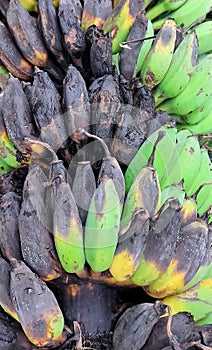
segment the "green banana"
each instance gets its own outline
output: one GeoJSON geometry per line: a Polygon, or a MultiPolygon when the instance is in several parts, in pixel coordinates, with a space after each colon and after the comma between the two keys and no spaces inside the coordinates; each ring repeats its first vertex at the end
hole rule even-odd
{"type": "Polygon", "coordinates": [[[104,178],[95,191],[91,201],[86,221],[84,243],[86,260],[95,272],[99,272],[107,270],[110,266],[112,262],[118,239],[118,235],[120,222],[120,201],[112,179],[108,178],[104,178]]]}
{"type": "MultiPolygon", "coordinates": [[[[203,134],[207,134],[212,132],[212,109],[211,109],[206,116],[202,119],[196,124],[189,125],[187,124],[178,124],[178,130],[187,129],[188,129],[194,134],[199,134],[197,135],[203,134]]],[[[211,97],[210,98],[211,100],[211,97]]]]}
{"type": "MultiPolygon", "coordinates": [[[[178,122],[185,124],[196,124],[198,123],[205,118],[207,114],[211,111],[212,107],[212,95],[210,95],[206,101],[200,106],[196,109],[192,111],[192,112],[182,116],[176,116],[178,122]]],[[[188,126],[189,128],[189,125],[188,126]]]]}
{"type": "Polygon", "coordinates": [[[148,19],[147,27],[144,39],[138,57],[134,73],[134,76],[136,76],[141,70],[145,58],[150,50],[151,46],[153,42],[154,31],[153,29],[152,22],[148,19]]]}
{"type": "Polygon", "coordinates": [[[206,53],[212,53],[212,43],[210,39],[211,39],[212,31],[212,20],[207,20],[199,24],[192,28],[196,33],[198,41],[198,54],[200,55],[206,53]]]}
{"type": "Polygon", "coordinates": [[[183,187],[187,193],[192,186],[197,176],[198,176],[201,164],[201,151],[198,139],[196,136],[191,136],[189,137],[188,137],[186,142],[181,153],[180,154],[180,164],[182,173],[183,183],[183,187]]]}
{"type": "Polygon", "coordinates": [[[206,15],[210,10],[212,5],[212,1],[210,0],[187,0],[181,7],[174,11],[165,15],[162,19],[159,19],[153,22],[154,31],[155,30],[159,29],[166,19],[170,17],[174,19],[176,23],[177,26],[183,25],[183,28],[186,28],[190,26],[194,23],[198,23],[200,21],[202,22],[206,15]]]}
{"type": "Polygon", "coordinates": [[[173,314],[183,311],[190,312],[194,317],[195,322],[203,320],[211,315],[212,301],[212,278],[205,280],[201,281],[193,287],[186,291],[163,299],[163,302],[171,307],[173,314]]]}
{"type": "Polygon", "coordinates": [[[124,234],[125,231],[130,225],[133,217],[136,212],[144,208],[148,212],[150,217],[154,215],[158,208],[160,203],[160,199],[161,193],[160,186],[156,170],[153,168],[144,166],[141,170],[135,179],[127,195],[124,206],[121,218],[121,230],[120,235],[124,234]]]}
{"type": "Polygon", "coordinates": [[[164,110],[169,114],[185,115],[196,109],[200,106],[207,101],[208,96],[212,94],[212,82],[211,84],[212,76],[212,54],[208,54],[205,58],[203,58],[195,68],[191,77],[188,83],[184,89],[180,94],[173,98],[169,99],[165,101],[160,105],[160,109],[164,110]]]}
{"type": "Polygon", "coordinates": [[[196,326],[207,325],[211,325],[212,323],[212,312],[210,312],[207,316],[203,318],[196,322],[195,323],[196,326]]]}
{"type": "Polygon", "coordinates": [[[12,168],[5,162],[4,161],[1,157],[0,159],[0,174],[4,174],[11,170],[12,168]]]}
{"type": "Polygon", "coordinates": [[[202,186],[201,187],[197,194],[196,198],[197,206],[197,210],[198,214],[200,217],[208,211],[212,205],[212,180],[210,183],[206,183],[202,186]]]}
{"type": "Polygon", "coordinates": [[[160,105],[164,100],[177,96],[185,87],[189,81],[194,68],[197,64],[198,49],[197,42],[197,38],[194,31],[190,34],[187,34],[179,45],[174,52],[172,60],[168,70],[164,78],[154,91],[154,95],[156,107],[160,105]],[[180,80],[179,77],[179,73],[180,75],[180,80]]]}
{"type": "Polygon", "coordinates": [[[180,213],[181,206],[179,202],[175,199],[171,199],[169,203],[167,208],[162,211],[157,219],[152,223],[151,228],[148,235],[147,240],[141,259],[137,268],[135,272],[131,278],[132,282],[140,286],[146,286],[155,280],[166,271],[172,258],[173,252],[180,229],[180,221],[181,211],[180,213]]]}
{"type": "Polygon", "coordinates": [[[173,55],[176,37],[176,25],[175,21],[171,19],[167,19],[164,23],[157,35],[152,46],[145,59],[141,68],[140,75],[142,83],[146,85],[150,90],[160,83],[165,76],[167,72],[171,62],[173,55]]]}
{"type": "Polygon", "coordinates": [[[151,20],[152,20],[161,15],[162,13],[175,10],[182,6],[187,0],[174,0],[176,1],[170,0],[159,0],[152,8],[147,11],[147,17],[151,20]]]}
{"type": "Polygon", "coordinates": [[[195,275],[205,255],[207,249],[208,233],[208,229],[207,225],[203,222],[197,221],[193,221],[192,223],[182,228],[180,232],[179,236],[176,242],[176,246],[174,250],[172,258],[168,267],[164,273],[160,275],[158,279],[154,281],[147,287],[145,287],[146,292],[150,295],[157,298],[162,298],[172,294],[179,293],[185,286],[195,275]]]}
{"type": "Polygon", "coordinates": [[[51,203],[53,210],[53,232],[55,245],[60,262],[65,271],[69,273],[75,273],[83,270],[85,261],[83,242],[83,230],[77,206],[73,194],[69,185],[64,177],[64,167],[62,161],[57,161],[52,163],[51,170],[51,203]]]}
{"type": "Polygon", "coordinates": [[[166,187],[161,193],[161,198],[160,207],[162,207],[166,201],[172,198],[178,199],[179,203],[182,205],[184,201],[185,196],[185,192],[184,192],[183,188],[177,185],[171,185],[173,186],[166,187]]]}
{"type": "Polygon", "coordinates": [[[113,10],[110,16],[108,17],[103,26],[103,30],[106,35],[110,31],[112,38],[112,53],[115,54],[121,50],[120,43],[126,40],[126,39],[138,13],[143,10],[143,2],[138,0],[120,0],[113,10]]]}
{"type": "Polygon", "coordinates": [[[190,196],[194,195],[195,193],[200,187],[204,183],[212,181],[212,166],[210,158],[207,149],[202,148],[201,151],[201,161],[199,171],[194,180],[191,186],[187,191],[187,195],[190,196]]]}

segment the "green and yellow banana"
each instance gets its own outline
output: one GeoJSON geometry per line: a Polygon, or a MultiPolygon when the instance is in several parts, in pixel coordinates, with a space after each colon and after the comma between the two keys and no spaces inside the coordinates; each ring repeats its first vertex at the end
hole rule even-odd
{"type": "Polygon", "coordinates": [[[23,7],[24,7],[29,11],[37,12],[38,10],[37,6],[37,2],[34,0],[19,0],[19,1],[23,7]]]}
{"type": "Polygon", "coordinates": [[[165,101],[160,105],[160,109],[165,110],[169,114],[185,115],[193,111],[199,107],[205,102],[206,102],[209,97],[212,93],[212,86],[211,82],[212,78],[212,54],[208,54],[205,58],[200,61],[193,71],[193,73],[188,83],[184,89],[180,94],[173,98],[169,99],[165,101]]]}
{"type": "Polygon", "coordinates": [[[193,287],[186,291],[163,299],[163,302],[171,307],[173,315],[179,312],[184,311],[188,312],[192,314],[195,322],[202,320],[203,321],[209,317],[209,315],[211,319],[212,296],[212,278],[205,280],[201,281],[193,287]]]}
{"type": "Polygon", "coordinates": [[[160,105],[164,100],[177,96],[185,87],[188,83],[191,77],[194,68],[197,64],[197,57],[198,53],[197,38],[194,31],[191,34],[187,34],[179,45],[174,52],[172,60],[168,70],[164,78],[154,91],[154,95],[156,107],[160,105]]]}
{"type": "Polygon", "coordinates": [[[141,68],[140,74],[142,83],[146,85],[150,89],[152,89],[162,81],[166,74],[170,65],[173,55],[176,37],[176,25],[175,21],[171,19],[167,19],[164,23],[157,35],[150,50],[146,56],[141,68]]]}
{"type": "Polygon", "coordinates": [[[99,272],[107,270],[111,265],[118,240],[118,236],[120,221],[120,201],[112,179],[106,177],[101,182],[94,193],[93,197],[92,197],[86,221],[84,243],[86,260],[95,272],[99,272]]]}
{"type": "Polygon", "coordinates": [[[177,9],[183,5],[187,0],[174,0],[176,1],[170,0],[160,0],[156,2],[156,3],[152,8],[147,11],[147,16],[151,21],[165,12],[168,12],[173,11],[177,9]]]}
{"type": "Polygon", "coordinates": [[[181,212],[181,227],[187,226],[188,225],[194,221],[198,220],[197,219],[197,205],[196,201],[192,198],[190,199],[185,199],[183,202],[181,212]]]}

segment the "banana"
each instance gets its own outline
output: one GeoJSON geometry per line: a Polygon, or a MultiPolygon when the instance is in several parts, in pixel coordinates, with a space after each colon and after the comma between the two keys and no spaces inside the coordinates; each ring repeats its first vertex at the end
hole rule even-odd
{"type": "Polygon", "coordinates": [[[208,211],[212,205],[212,180],[210,183],[202,184],[204,185],[200,187],[200,189],[197,194],[196,198],[197,206],[197,210],[198,214],[200,217],[208,211]]]}
{"type": "Polygon", "coordinates": [[[195,322],[202,320],[206,318],[211,314],[212,296],[212,278],[201,281],[193,287],[186,291],[175,295],[164,298],[163,301],[165,304],[170,306],[173,314],[183,311],[190,312],[193,316],[195,322]]]}
{"type": "MultiPolygon", "coordinates": [[[[212,126],[211,128],[212,122],[212,110],[210,110],[207,115],[196,124],[189,125],[187,124],[178,124],[178,130],[181,130],[186,128],[190,130],[193,134],[199,134],[197,135],[203,134],[207,134],[212,132],[212,126]]],[[[211,95],[210,98],[211,100],[211,95]]]]}
{"type": "Polygon", "coordinates": [[[118,75],[120,75],[119,61],[120,57],[120,53],[119,52],[117,53],[112,55],[112,63],[115,65],[118,75]]]}
{"type": "Polygon", "coordinates": [[[134,215],[138,210],[145,209],[148,213],[151,218],[155,213],[159,206],[161,193],[160,187],[156,170],[153,168],[147,167],[143,167],[135,179],[131,187],[130,188],[126,198],[121,218],[121,230],[120,234],[124,234],[124,232],[130,225],[134,215]]]}
{"type": "Polygon", "coordinates": [[[78,208],[79,214],[82,224],[83,228],[85,225],[86,219],[91,200],[96,189],[96,183],[93,171],[91,165],[89,161],[81,161],[83,162],[78,162],[76,171],[72,184],[72,192],[78,208]]]}
{"type": "Polygon", "coordinates": [[[4,90],[7,83],[7,81],[9,77],[9,71],[7,69],[0,60],[0,92],[2,92],[4,90]]]}
{"type": "Polygon", "coordinates": [[[39,24],[41,28],[42,35],[46,46],[49,50],[54,56],[62,67],[66,68],[68,64],[67,54],[63,47],[62,40],[62,36],[60,30],[59,23],[56,10],[53,4],[52,0],[38,0],[39,18],[39,24]]]}
{"type": "MultiPolygon", "coordinates": [[[[192,112],[182,116],[177,116],[177,120],[181,123],[184,124],[197,124],[206,117],[207,114],[211,111],[212,107],[212,95],[210,95],[206,101],[200,106],[196,109],[192,111],[192,112]]],[[[187,126],[190,127],[189,125],[187,126]]]]}
{"type": "Polygon", "coordinates": [[[110,266],[112,262],[118,239],[118,235],[120,222],[120,204],[118,195],[113,182],[110,178],[105,178],[99,185],[93,195],[89,209],[86,222],[84,242],[86,259],[90,266],[96,272],[106,271],[110,266]]]}
{"type": "Polygon", "coordinates": [[[183,204],[185,197],[185,193],[183,189],[183,188],[178,185],[173,185],[168,187],[167,187],[162,191],[161,192],[161,198],[160,207],[162,207],[166,201],[167,201],[172,198],[174,198],[178,200],[181,205],[183,204]]]}
{"type": "Polygon", "coordinates": [[[61,161],[52,163],[51,174],[51,201],[53,209],[52,216],[53,214],[53,230],[54,240],[58,256],[62,266],[66,272],[71,273],[79,272],[83,269],[85,261],[83,242],[83,230],[79,215],[78,209],[70,187],[60,172],[61,165],[61,161]],[[56,172],[58,176],[54,176],[56,172]]]}
{"type": "Polygon", "coordinates": [[[8,70],[10,72],[14,75],[13,76],[27,81],[31,79],[33,72],[33,66],[28,62],[25,59],[20,52],[16,46],[14,42],[11,34],[5,25],[1,22],[0,23],[0,58],[3,63],[8,70]]]}
{"type": "Polygon", "coordinates": [[[185,36],[174,52],[173,57],[168,70],[165,76],[158,86],[155,88],[154,93],[155,102],[157,107],[166,99],[175,97],[183,90],[188,83],[192,74],[194,68],[197,64],[198,49],[197,38],[194,31],[192,33],[185,35],[185,36]],[[180,79],[177,73],[177,71],[180,75],[180,79]]]}
{"type": "Polygon", "coordinates": [[[201,151],[198,139],[196,136],[192,136],[188,137],[186,142],[179,156],[180,158],[180,162],[182,174],[183,182],[183,189],[184,187],[186,194],[193,185],[193,181],[194,182],[199,173],[200,168],[201,164],[201,151]]]}
{"type": "Polygon", "coordinates": [[[151,90],[162,81],[166,74],[171,63],[174,51],[176,36],[176,25],[175,21],[171,19],[167,19],[164,23],[157,35],[152,46],[145,59],[141,68],[140,75],[142,83],[144,84],[151,90]]]}
{"type": "Polygon", "coordinates": [[[3,158],[0,157],[0,174],[4,174],[8,172],[12,169],[8,164],[4,162],[3,158]]]}
{"type": "Polygon", "coordinates": [[[173,2],[172,0],[159,0],[152,8],[147,11],[147,16],[151,21],[165,12],[168,12],[173,11],[177,9],[183,5],[187,0],[177,0],[173,2]]]}
{"type": "Polygon", "coordinates": [[[124,281],[131,277],[136,270],[139,264],[140,259],[144,249],[149,231],[149,213],[144,209],[135,213],[130,226],[126,233],[119,237],[118,243],[113,259],[112,263],[109,269],[110,273],[114,277],[116,281],[124,281]]]}
{"type": "Polygon", "coordinates": [[[191,26],[196,23],[202,22],[205,19],[206,15],[210,10],[212,5],[212,1],[210,0],[187,0],[182,6],[174,11],[171,12],[161,19],[160,19],[153,21],[153,25],[154,29],[155,30],[159,29],[166,19],[166,18],[171,16],[175,21],[177,26],[183,25],[183,29],[191,26]]]}
{"type": "Polygon", "coordinates": [[[0,10],[4,17],[6,17],[6,15],[9,5],[9,0],[2,0],[0,4],[0,10]]]}
{"type": "Polygon", "coordinates": [[[207,53],[212,53],[211,39],[210,41],[209,38],[211,37],[212,31],[212,20],[207,20],[193,27],[193,30],[195,30],[197,36],[198,42],[198,53],[199,55],[207,53]]]}
{"type": "Polygon", "coordinates": [[[155,146],[155,144],[158,140],[159,135],[165,136],[166,133],[168,129],[173,127],[172,124],[165,124],[152,133],[143,143],[139,149],[134,157],[129,164],[127,169],[125,173],[125,184],[126,192],[128,192],[133,182],[138,174],[145,165],[147,165],[149,159],[152,153],[155,146]]]}
{"type": "Polygon", "coordinates": [[[180,214],[181,205],[175,198],[169,201],[168,207],[163,210],[159,215],[157,219],[153,221],[148,235],[146,244],[138,266],[135,272],[131,278],[132,282],[140,286],[146,286],[159,278],[167,269],[172,258],[173,252],[180,229],[180,214]]]}
{"type": "Polygon", "coordinates": [[[196,326],[207,325],[211,325],[212,323],[212,313],[210,312],[207,316],[203,318],[196,322],[195,323],[196,326]]]}
{"type": "Polygon", "coordinates": [[[32,272],[29,267],[19,260],[12,260],[12,267],[10,275],[10,292],[12,301],[24,332],[28,339],[35,345],[40,347],[51,346],[61,338],[64,327],[64,318],[53,292],[47,287],[46,283],[39,279],[37,275],[32,272]],[[30,313],[28,312],[30,307],[30,313]]]}
{"type": "Polygon", "coordinates": [[[196,201],[192,198],[190,199],[185,199],[183,202],[181,212],[181,227],[186,227],[184,226],[188,225],[194,221],[198,220],[197,219],[197,205],[196,201]]]}
{"type": "Polygon", "coordinates": [[[62,272],[62,269],[57,256],[54,245],[51,229],[51,224],[45,201],[46,191],[44,184],[47,180],[47,179],[40,167],[39,165],[31,167],[24,184],[23,197],[19,219],[19,230],[22,254],[23,258],[27,265],[43,279],[46,280],[51,280],[60,276],[62,272]]]}
{"type": "Polygon", "coordinates": [[[0,277],[0,305],[4,310],[7,313],[11,316],[18,321],[19,321],[19,319],[16,311],[13,305],[10,295],[10,264],[5,260],[1,257],[0,258],[0,268],[1,272],[0,277]]]}
{"type": "Polygon", "coordinates": [[[141,70],[145,58],[150,50],[151,47],[153,42],[154,31],[153,26],[151,21],[147,18],[148,19],[146,32],[144,38],[138,57],[135,70],[134,72],[134,76],[136,76],[141,70]]]}
{"type": "Polygon", "coordinates": [[[193,71],[193,73],[188,83],[184,89],[180,94],[173,98],[169,99],[165,101],[160,105],[160,109],[164,110],[169,114],[185,115],[193,111],[199,107],[205,102],[206,102],[209,97],[212,93],[212,86],[211,82],[212,76],[211,66],[212,58],[212,54],[208,54],[205,58],[200,61],[193,71]]]}
{"type": "Polygon", "coordinates": [[[211,169],[212,171],[212,166],[208,151],[207,149],[201,148],[201,161],[199,171],[196,177],[193,181],[192,185],[187,191],[187,195],[190,196],[194,195],[195,193],[200,187],[204,183],[212,181],[212,176],[211,169]]]}
{"type": "Polygon", "coordinates": [[[116,7],[113,10],[111,14],[104,23],[103,28],[104,33],[106,34],[110,31],[112,38],[112,53],[114,54],[122,50],[120,46],[121,42],[125,41],[134,22],[137,14],[144,9],[144,5],[142,1],[138,0],[120,0],[116,7]]]}
{"type": "Polygon", "coordinates": [[[91,2],[89,0],[85,0],[84,3],[81,22],[81,27],[83,31],[87,30],[89,26],[94,25],[95,25],[99,28],[102,28],[103,25],[107,19],[111,14],[112,10],[112,2],[109,0],[100,1],[96,0],[91,2]]]}
{"type": "Polygon", "coordinates": [[[23,7],[24,7],[29,11],[37,12],[38,10],[36,0],[19,0],[19,1],[23,7]]]}
{"type": "Polygon", "coordinates": [[[173,255],[169,265],[164,273],[161,275],[147,287],[144,288],[148,294],[157,298],[163,298],[170,295],[180,292],[185,286],[195,275],[204,258],[207,249],[208,233],[208,229],[207,225],[203,222],[197,221],[193,221],[192,223],[182,228],[176,242],[176,246],[173,252],[173,255]]]}
{"type": "Polygon", "coordinates": [[[144,43],[144,41],[138,39],[141,39],[145,37],[147,29],[148,21],[146,15],[142,13],[138,13],[127,37],[126,42],[128,42],[127,46],[124,46],[121,51],[120,56],[119,65],[120,69],[120,73],[124,76],[125,79],[130,80],[131,80],[134,74],[136,64],[138,60],[139,55],[141,48],[144,43]]]}
{"type": "Polygon", "coordinates": [[[22,257],[21,251],[20,240],[18,229],[18,217],[20,212],[21,200],[20,196],[15,193],[11,191],[6,193],[1,197],[0,204],[0,247],[2,256],[9,261],[12,258],[21,259],[22,257]]]}

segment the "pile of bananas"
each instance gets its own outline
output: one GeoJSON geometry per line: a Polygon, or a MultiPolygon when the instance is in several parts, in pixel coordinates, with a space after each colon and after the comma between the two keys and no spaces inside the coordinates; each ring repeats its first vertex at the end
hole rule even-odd
{"type": "MultiPolygon", "coordinates": [[[[148,1],[136,0],[71,2],[67,0],[3,0],[0,5],[1,14],[0,33],[1,86],[0,105],[0,185],[13,172],[27,168],[23,189],[17,192],[12,185],[0,192],[0,249],[1,253],[0,306],[22,326],[25,338],[16,324],[16,348],[31,350],[39,348],[55,348],[67,341],[71,331],[65,326],[64,313],[50,286],[61,279],[67,279],[69,284],[67,300],[79,294],[81,281],[116,287],[134,288],[138,286],[152,297],[171,307],[172,313],[190,312],[196,325],[212,324],[212,181],[211,162],[207,147],[201,146],[198,135],[211,132],[212,56],[209,37],[212,29],[210,17],[206,17],[212,6],[212,1],[148,1]]],[[[154,311],[154,321],[147,331],[145,342],[163,313],[155,313],[155,305],[143,305],[137,312],[150,317],[154,311]]],[[[113,343],[114,348],[130,348],[131,340],[121,343],[118,322],[113,343]]],[[[153,349],[148,343],[140,344],[140,337],[136,348],[153,349]]]]}

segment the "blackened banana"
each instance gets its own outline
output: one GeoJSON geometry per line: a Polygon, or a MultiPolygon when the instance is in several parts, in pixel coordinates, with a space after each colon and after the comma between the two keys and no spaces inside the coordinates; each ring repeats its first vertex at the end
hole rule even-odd
{"type": "Polygon", "coordinates": [[[14,192],[8,192],[2,196],[0,200],[0,249],[3,257],[9,260],[12,258],[21,259],[21,250],[19,233],[18,228],[18,218],[20,211],[21,202],[21,198],[14,192]]]}

